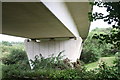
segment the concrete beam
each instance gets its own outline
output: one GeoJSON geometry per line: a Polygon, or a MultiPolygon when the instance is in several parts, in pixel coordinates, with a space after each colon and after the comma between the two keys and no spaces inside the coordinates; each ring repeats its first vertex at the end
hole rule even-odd
{"type": "Polygon", "coordinates": [[[44,5],[58,18],[65,26],[75,37],[79,37],[79,33],[78,32],[77,27],[74,22],[69,11],[68,10],[66,4],[63,2],[44,2],[44,0],[42,0],[44,5]]]}
{"type": "Polygon", "coordinates": [[[63,2],[30,2],[32,3],[26,2],[10,2],[12,3],[7,2],[3,2],[2,9],[3,9],[2,12],[3,13],[2,18],[2,27],[3,29],[2,33],[4,34],[16,36],[28,38],[47,38],[64,37],[79,37],[79,34],[82,38],[86,38],[87,35],[89,30],[89,23],[88,18],[89,6],[88,2],[65,2],[67,3],[63,2]]]}
{"type": "Polygon", "coordinates": [[[86,39],[87,35],[88,35],[90,26],[90,22],[88,16],[88,12],[90,12],[92,7],[93,6],[90,6],[89,2],[67,2],[65,3],[68,9],[70,14],[71,14],[72,18],[73,19],[76,26],[78,30],[79,34],[82,38],[82,39],[86,39]]]}

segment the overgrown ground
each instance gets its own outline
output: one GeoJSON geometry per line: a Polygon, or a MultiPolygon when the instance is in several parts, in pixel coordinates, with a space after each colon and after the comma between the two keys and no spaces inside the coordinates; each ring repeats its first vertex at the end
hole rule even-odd
{"type": "MultiPolygon", "coordinates": [[[[16,43],[12,42],[12,43],[3,41],[0,46],[1,51],[0,54],[0,58],[2,61],[2,66],[0,66],[1,67],[2,67],[3,76],[3,80],[17,80],[19,77],[19,80],[27,80],[25,79],[32,80],[73,80],[108,80],[112,79],[115,80],[119,80],[120,78],[120,74],[118,70],[119,65],[119,61],[118,55],[119,57],[120,52],[116,52],[116,51],[113,47],[112,49],[110,48],[114,46],[113,45],[105,43],[100,45],[99,40],[91,38],[96,33],[100,34],[101,33],[107,33],[111,30],[109,29],[96,29],[91,32],[90,33],[87,39],[84,43],[83,50],[81,56],[81,58],[75,63],[71,63],[75,65],[72,67],[69,65],[72,64],[68,61],[70,60],[62,60],[62,57],[59,55],[56,57],[51,57],[46,59],[40,55],[38,59],[37,56],[35,61],[31,61],[34,66],[35,67],[31,70],[29,65],[28,60],[26,53],[24,49],[23,43],[16,43]],[[117,57],[118,59],[116,59],[117,57]]],[[[62,53],[58,53],[60,54],[62,53]]]]}

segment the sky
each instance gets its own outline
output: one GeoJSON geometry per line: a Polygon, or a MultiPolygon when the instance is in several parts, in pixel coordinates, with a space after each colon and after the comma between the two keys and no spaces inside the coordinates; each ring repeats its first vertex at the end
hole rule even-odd
{"type": "MultiPolygon", "coordinates": [[[[0,42],[3,41],[16,42],[24,42],[25,38],[18,37],[6,35],[0,34],[0,42]]],[[[91,22],[90,29],[90,31],[98,27],[99,28],[107,28],[112,26],[110,25],[109,25],[102,20],[96,20],[98,21],[91,22]]],[[[93,12],[97,12],[99,9],[99,12],[101,12],[105,14],[109,14],[107,13],[105,8],[100,8],[96,6],[93,7],[93,12]]]]}

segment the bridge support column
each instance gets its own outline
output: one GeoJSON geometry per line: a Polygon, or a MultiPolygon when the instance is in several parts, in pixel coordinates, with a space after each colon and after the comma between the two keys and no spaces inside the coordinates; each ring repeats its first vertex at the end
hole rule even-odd
{"type": "Polygon", "coordinates": [[[65,58],[67,58],[71,60],[71,62],[75,62],[80,56],[82,48],[82,39],[80,37],[76,37],[78,38],[74,38],[65,40],[58,40],[54,39],[46,40],[40,40],[40,42],[36,42],[35,40],[28,41],[26,38],[25,42],[25,46],[28,57],[28,59],[30,59],[34,60],[35,56],[41,54],[42,54],[42,56],[46,58],[53,54],[55,55],[53,56],[57,56],[61,51],[64,51],[62,55],[65,55],[64,59],[65,58]]]}

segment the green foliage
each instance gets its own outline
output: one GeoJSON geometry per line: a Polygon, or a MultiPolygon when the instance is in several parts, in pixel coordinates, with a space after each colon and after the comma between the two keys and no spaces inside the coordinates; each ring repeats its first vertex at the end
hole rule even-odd
{"type": "Polygon", "coordinates": [[[96,12],[92,14],[93,13],[90,14],[89,12],[90,18],[91,21],[99,19],[102,19],[109,24],[114,23],[113,27],[114,27],[118,26],[116,27],[120,26],[120,13],[119,9],[120,5],[120,1],[116,2],[112,2],[111,0],[111,2],[99,1],[97,2],[93,2],[92,5],[95,5],[99,7],[103,7],[106,8],[106,12],[109,12],[107,13],[109,14],[105,15],[102,13],[96,12]]]}
{"type": "Polygon", "coordinates": [[[19,42],[15,43],[16,42],[12,42],[2,41],[4,42],[0,42],[0,58],[4,57],[10,54],[11,52],[11,50],[16,49],[23,49],[24,51],[24,49],[23,45],[24,47],[23,43],[19,42]],[[7,42],[7,46],[6,44],[7,42]],[[11,45],[8,45],[9,44],[11,45]]]}
{"type": "Polygon", "coordinates": [[[116,67],[111,67],[107,66],[103,61],[99,66],[99,68],[97,68],[94,70],[87,71],[85,67],[83,67],[80,69],[66,69],[62,70],[48,69],[44,69],[32,70],[28,70],[16,69],[18,68],[14,66],[16,65],[10,66],[9,65],[5,67],[5,65],[3,69],[5,69],[3,74],[4,76],[3,78],[13,79],[16,78],[31,79],[36,80],[42,79],[43,80],[43,79],[48,80],[89,80],[87,79],[92,80],[112,80],[110,79],[119,80],[120,78],[120,72],[119,74],[117,70],[116,72],[116,67]]]}
{"type": "Polygon", "coordinates": [[[12,46],[12,44],[10,42],[6,41],[2,41],[2,45],[8,46],[12,46]]]}
{"type": "Polygon", "coordinates": [[[110,48],[116,50],[118,50],[116,52],[119,50],[120,50],[120,29],[116,28],[115,28],[111,29],[111,31],[109,33],[105,34],[94,34],[93,39],[98,39],[99,41],[99,43],[104,44],[105,43],[113,45],[114,46],[110,48]]]}
{"type": "Polygon", "coordinates": [[[26,65],[20,64],[13,64],[11,65],[3,65],[2,68],[2,74],[3,76],[1,77],[5,78],[9,78],[15,75],[15,76],[19,76],[23,71],[26,71],[26,69],[29,70],[31,69],[29,68],[27,68],[25,69],[26,65]]]}
{"type": "Polygon", "coordinates": [[[92,70],[98,67],[99,63],[102,61],[104,61],[105,62],[107,66],[114,66],[116,64],[113,63],[115,59],[115,56],[110,56],[112,57],[101,57],[98,61],[86,64],[85,63],[85,68],[86,66],[87,70],[91,70],[92,68],[92,70]]]}
{"type": "MultiPolygon", "coordinates": [[[[15,48],[10,49],[10,53],[6,56],[1,58],[5,60],[3,60],[3,66],[2,64],[3,70],[3,78],[2,80],[37,80],[107,80],[111,79],[118,80],[120,79],[120,73],[118,71],[119,62],[119,58],[116,58],[115,64],[116,65],[111,67],[106,65],[105,63],[101,63],[97,69],[88,71],[87,70],[84,66],[82,66],[78,68],[73,68],[69,66],[70,65],[64,63],[64,60],[62,60],[63,56],[61,56],[62,52],[59,53],[58,56],[54,57],[54,55],[48,58],[44,58],[42,55],[36,56],[34,61],[31,60],[32,63],[34,68],[31,71],[29,64],[28,65],[28,60],[26,54],[24,50],[20,48],[15,48]]],[[[94,56],[97,57],[101,56],[100,55],[106,47],[103,47],[103,45],[99,44],[97,40],[93,40],[89,35],[87,42],[86,40],[84,47],[85,52],[83,53],[87,56],[85,57],[91,56],[91,62],[94,57],[92,56],[91,55],[95,54],[94,56]],[[90,56],[89,53],[91,54],[90,56]],[[85,54],[86,52],[87,54],[85,54]],[[88,46],[85,46],[86,45],[88,46]]],[[[118,56],[118,53],[116,53],[116,56],[118,56]]],[[[109,50],[108,46],[107,47],[109,50]]],[[[107,43],[106,45],[108,45],[107,43]]]]}
{"type": "Polygon", "coordinates": [[[100,55],[97,53],[100,53],[100,50],[99,47],[100,49],[99,45],[100,46],[97,41],[92,39],[91,37],[92,35],[91,36],[92,31],[84,43],[83,48],[80,59],[82,61],[85,63],[89,63],[92,62],[97,61],[100,55]],[[98,52],[98,50],[99,50],[99,51],[98,52]]]}
{"type": "Polygon", "coordinates": [[[109,2],[101,1],[98,2],[92,2],[91,5],[93,6],[94,5],[99,7],[103,7],[106,8],[106,12],[109,12],[107,13],[109,14],[105,15],[102,13],[97,12],[93,13],[90,12],[89,15],[90,21],[101,19],[105,21],[103,22],[107,22],[108,24],[112,24],[113,25],[113,29],[111,29],[111,31],[107,34],[95,34],[93,38],[95,38],[99,40],[99,43],[105,44],[103,43],[111,44],[114,46],[110,48],[113,49],[114,53],[119,52],[120,48],[120,13],[119,9],[120,5],[120,1],[116,2],[111,2],[113,1],[109,2]]]}
{"type": "Polygon", "coordinates": [[[80,59],[81,60],[85,63],[88,63],[96,61],[100,58],[98,57],[105,56],[110,56],[110,53],[113,53],[109,50],[111,50],[111,46],[110,48],[111,45],[104,43],[104,45],[102,45],[98,42],[100,41],[96,39],[93,39],[92,36],[96,33],[100,34],[101,33],[108,33],[110,29],[107,28],[106,30],[104,29],[98,29],[98,28],[90,32],[88,37],[87,38],[84,43],[83,48],[80,59]]]}
{"type": "Polygon", "coordinates": [[[92,51],[94,50],[84,51],[86,50],[82,51],[81,55],[81,59],[84,63],[88,63],[97,61],[99,59],[98,54],[96,54],[92,51]]]}
{"type": "Polygon", "coordinates": [[[117,72],[115,67],[111,67],[107,66],[104,62],[101,62],[100,66],[99,64],[99,68],[97,68],[96,77],[97,80],[103,80],[103,79],[107,80],[111,79],[118,80],[120,79],[120,74],[118,71],[117,72]]]}
{"type": "Polygon", "coordinates": [[[85,75],[83,74],[87,74],[87,73],[83,67],[81,70],[77,69],[68,69],[60,71],[57,71],[51,74],[50,75],[51,80],[53,79],[56,80],[80,80],[85,79],[85,75]]]}
{"type": "Polygon", "coordinates": [[[56,56],[52,55],[52,56],[48,58],[44,58],[40,53],[40,56],[37,55],[35,56],[35,60],[30,60],[30,61],[32,65],[33,69],[37,70],[38,69],[53,69],[51,68],[56,69],[61,69],[59,70],[70,68],[70,67],[67,63],[66,65],[62,59],[63,59],[63,55],[62,57],[61,55],[63,51],[61,52],[56,56]]]}
{"type": "Polygon", "coordinates": [[[119,73],[120,75],[120,52],[118,52],[114,55],[116,56],[116,60],[114,62],[115,66],[114,67],[118,68],[116,69],[119,73]]]}
{"type": "Polygon", "coordinates": [[[19,64],[23,62],[23,61],[27,61],[28,59],[25,51],[21,49],[13,48],[12,50],[11,48],[10,54],[5,57],[2,58],[2,63],[8,65],[12,64],[16,64],[19,63],[19,64]]]}
{"type": "Polygon", "coordinates": [[[2,53],[0,53],[4,55],[1,57],[2,63],[2,70],[3,74],[2,74],[4,78],[8,77],[10,75],[19,75],[21,71],[25,70],[27,70],[25,69],[30,70],[30,68],[27,56],[25,51],[23,50],[25,49],[21,49],[21,47],[16,48],[15,46],[8,46],[4,45],[0,46],[1,48],[2,46],[2,53]]]}
{"type": "Polygon", "coordinates": [[[17,77],[17,78],[21,78],[25,79],[27,78],[37,80],[35,79],[40,79],[55,80],[81,80],[86,78],[87,80],[88,73],[87,73],[85,68],[77,69],[66,69],[62,70],[48,69],[44,69],[30,70],[26,69],[28,70],[23,70],[19,68],[18,70],[16,65],[10,65],[12,66],[8,65],[6,66],[4,66],[3,71],[4,71],[3,74],[3,76],[4,74],[3,79],[7,78],[6,80],[10,78],[11,79],[13,79],[17,77]]]}
{"type": "MultiPolygon", "coordinates": [[[[31,80],[42,80],[40,79],[45,80],[89,80],[87,79],[92,80],[103,80],[103,79],[107,80],[112,79],[119,80],[120,78],[119,73],[117,72],[118,70],[116,62],[115,61],[116,66],[110,67],[105,64],[106,63],[102,63],[98,66],[100,67],[94,70],[88,71],[87,71],[85,67],[83,66],[79,67],[81,68],[77,68],[71,69],[73,68],[58,69],[58,67],[66,65],[64,64],[59,63],[62,62],[61,57],[60,56],[62,52],[56,57],[50,57],[47,59],[45,59],[41,56],[39,59],[36,55],[36,61],[34,61],[34,65],[35,63],[36,67],[33,67],[35,68],[31,70],[30,67],[26,67],[29,65],[25,64],[19,63],[18,62],[26,61],[23,59],[22,61],[21,58],[17,57],[13,57],[15,60],[16,63],[14,64],[8,64],[10,65],[4,64],[3,67],[3,79],[1,80],[9,80],[7,79],[16,80],[20,79],[24,80],[22,79],[28,80],[26,79],[31,80]],[[14,58],[20,58],[18,59],[20,60],[16,59],[14,58]],[[50,63],[51,61],[51,65],[50,63]],[[47,67],[46,65],[47,63],[47,67]],[[41,58],[43,59],[40,59],[41,58]]],[[[13,53],[17,53],[17,51],[13,51],[13,53]]],[[[23,53],[19,53],[21,52],[19,51],[18,50],[19,54],[21,54],[23,53]]],[[[117,57],[117,54],[116,55],[117,57]]]]}
{"type": "Polygon", "coordinates": [[[113,25],[113,29],[111,29],[111,31],[107,34],[95,34],[93,38],[95,38],[99,40],[99,44],[100,43],[104,44],[105,43],[113,45],[111,48],[112,49],[114,54],[117,52],[119,52],[120,48],[120,13],[119,9],[120,5],[120,1],[116,2],[111,2],[113,1],[110,2],[100,1],[98,2],[92,2],[91,5],[93,6],[94,5],[99,7],[103,7],[106,8],[106,12],[109,12],[107,13],[109,14],[105,15],[102,13],[96,12],[94,13],[90,12],[89,15],[90,21],[101,19],[105,21],[103,22],[107,22],[108,24],[112,24],[113,25]]]}

